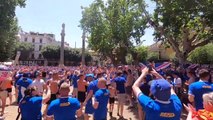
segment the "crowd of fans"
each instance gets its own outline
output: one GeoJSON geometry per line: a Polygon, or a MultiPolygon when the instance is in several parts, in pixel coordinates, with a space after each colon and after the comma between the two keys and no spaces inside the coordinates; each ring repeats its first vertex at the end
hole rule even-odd
{"type": "Polygon", "coordinates": [[[124,105],[127,104],[129,109],[138,109],[138,120],[180,120],[182,114],[185,108],[188,113],[187,120],[213,120],[213,84],[212,69],[202,68],[189,69],[177,68],[166,68],[156,72],[154,65],[150,63],[150,65],[142,69],[140,66],[134,66],[128,65],[115,67],[111,66],[105,67],[89,67],[85,66],[73,67],[55,67],[33,66],[27,66],[11,67],[12,71],[8,75],[7,79],[0,81],[0,97],[2,105],[2,110],[1,115],[4,114],[7,96],[12,104],[12,90],[15,90],[16,100],[19,107],[17,119],[21,116],[21,120],[75,120],[80,117],[82,117],[86,120],[93,118],[95,120],[107,120],[107,115],[111,118],[116,115],[122,120],[126,117],[124,111],[124,105]],[[114,107],[115,101],[117,104],[117,113],[114,113],[114,107]],[[45,110],[42,113],[42,105],[46,106],[45,110]]]}

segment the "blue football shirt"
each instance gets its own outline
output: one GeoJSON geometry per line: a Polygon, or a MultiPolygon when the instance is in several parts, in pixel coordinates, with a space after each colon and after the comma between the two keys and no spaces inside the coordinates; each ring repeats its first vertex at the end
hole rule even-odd
{"type": "Polygon", "coordinates": [[[55,120],[76,120],[76,116],[75,118],[76,111],[80,108],[80,103],[76,98],[72,98],[68,97],[69,98],[60,98],[53,101],[51,103],[48,108],[47,114],[48,116],[52,116],[53,115],[55,120]]]}
{"type": "Polygon", "coordinates": [[[73,87],[76,88],[78,87],[77,82],[77,80],[80,78],[76,75],[73,75],[71,79],[72,79],[73,83],[72,81],[73,85],[73,87]]]}
{"type": "Polygon", "coordinates": [[[25,97],[27,98],[23,98],[20,103],[19,105],[20,107],[21,112],[22,120],[41,120],[42,115],[41,111],[42,105],[42,97],[25,97]]]}
{"type": "Polygon", "coordinates": [[[116,84],[116,89],[118,92],[118,94],[124,94],[125,92],[125,87],[126,79],[123,77],[117,77],[113,80],[116,84]]]}
{"type": "Polygon", "coordinates": [[[154,100],[147,96],[143,94],[139,94],[138,99],[138,100],[140,104],[143,108],[144,112],[146,113],[146,117],[145,120],[180,120],[181,113],[182,107],[181,101],[179,99],[176,95],[171,95],[169,102],[170,103],[162,103],[154,100]]]}
{"type": "Polygon", "coordinates": [[[197,81],[199,82],[195,82],[189,85],[189,89],[188,94],[193,95],[194,97],[195,106],[196,110],[203,109],[203,100],[202,98],[203,94],[210,92],[212,92],[213,90],[213,85],[209,82],[197,81]]]}
{"type": "Polygon", "coordinates": [[[24,75],[22,74],[17,74],[15,77],[15,81],[14,85],[16,86],[19,79],[22,79],[20,78],[24,75]]]}
{"type": "Polygon", "coordinates": [[[107,115],[107,106],[110,93],[109,92],[107,89],[99,89],[95,94],[95,101],[99,103],[97,110],[96,108],[94,114],[94,119],[97,120],[101,120],[106,119],[107,115]]]}
{"type": "Polygon", "coordinates": [[[98,80],[95,80],[91,82],[90,83],[87,89],[88,94],[90,90],[93,90],[93,94],[95,94],[95,92],[99,89],[97,85],[98,85],[98,80]]]}
{"type": "Polygon", "coordinates": [[[24,96],[24,92],[32,83],[33,82],[32,79],[26,78],[22,78],[18,80],[17,83],[18,88],[19,92],[18,93],[18,103],[24,96]]]}
{"type": "MultiPolygon", "coordinates": [[[[87,93],[89,93],[92,89],[93,93],[94,95],[95,93],[98,89],[97,83],[98,85],[98,80],[93,80],[95,81],[90,82],[87,88],[87,93]]],[[[92,103],[92,98],[88,100],[86,105],[85,108],[85,113],[88,114],[93,114],[94,113],[94,109],[92,103]]]]}

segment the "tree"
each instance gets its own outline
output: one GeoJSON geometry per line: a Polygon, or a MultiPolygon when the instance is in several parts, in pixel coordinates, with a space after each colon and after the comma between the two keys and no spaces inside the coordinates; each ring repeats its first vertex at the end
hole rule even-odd
{"type": "Polygon", "coordinates": [[[30,54],[33,50],[33,45],[31,43],[25,42],[17,42],[15,48],[13,55],[14,53],[14,59],[17,52],[18,51],[22,52],[21,53],[19,60],[25,60],[29,59],[29,56],[30,54]]]}
{"type": "Polygon", "coordinates": [[[25,7],[25,0],[1,0],[0,3],[0,38],[0,61],[4,61],[13,56],[14,46],[15,43],[17,38],[16,37],[18,31],[17,22],[17,18],[15,16],[15,10],[17,6],[25,7]]]}
{"type": "MultiPolygon", "coordinates": [[[[43,47],[41,52],[44,58],[48,60],[54,60],[58,61],[60,58],[60,47],[58,46],[52,46],[48,45],[48,46],[43,47]]],[[[65,54],[66,56],[66,53],[65,54]]]]}
{"type": "MultiPolygon", "coordinates": [[[[42,55],[43,55],[45,59],[50,60],[59,61],[60,57],[60,47],[58,46],[51,46],[49,45],[42,48],[42,55]]],[[[80,63],[81,61],[81,53],[79,49],[77,49],[65,48],[64,51],[64,60],[67,61],[76,63],[80,63]]],[[[86,62],[90,62],[92,59],[91,55],[86,51],[85,60],[86,62]]]]}
{"type": "Polygon", "coordinates": [[[82,60],[81,59],[80,50],[76,49],[74,49],[66,48],[65,51],[65,61],[72,61],[78,63],[82,60]]]}
{"type": "Polygon", "coordinates": [[[213,44],[208,44],[208,45],[196,48],[193,52],[192,51],[188,59],[188,60],[194,63],[203,64],[212,64],[213,62],[213,51],[212,47],[213,49],[213,44]]]}
{"type": "MultiPolygon", "coordinates": [[[[197,48],[197,47],[206,45],[207,44],[211,41],[213,41],[213,35],[212,37],[213,31],[213,10],[212,8],[213,4],[213,0],[190,0],[186,1],[182,0],[153,0],[156,4],[156,8],[154,13],[152,17],[145,11],[143,14],[143,16],[147,17],[150,25],[155,28],[155,33],[156,39],[157,41],[161,40],[165,42],[169,43],[176,53],[176,56],[181,64],[185,64],[187,62],[187,58],[191,52],[197,48]]],[[[142,9],[145,9],[145,5],[141,4],[142,9]]]]}
{"type": "Polygon", "coordinates": [[[138,46],[140,47],[136,47],[137,59],[141,62],[146,62],[148,55],[148,50],[146,46],[138,46]]]}
{"type": "Polygon", "coordinates": [[[111,58],[112,62],[116,64],[116,60],[119,61],[124,64],[126,63],[125,58],[126,54],[130,52],[131,52],[134,43],[138,44],[141,42],[141,38],[144,34],[144,30],[146,27],[146,21],[148,21],[141,16],[142,9],[139,9],[140,7],[138,3],[133,0],[108,0],[105,2],[102,0],[96,0],[88,7],[84,7],[83,10],[82,14],[82,18],[80,22],[80,27],[84,30],[89,34],[89,38],[88,42],[91,49],[95,51],[100,53],[102,56],[102,58],[107,58],[107,57],[111,58]]]}
{"type": "Polygon", "coordinates": [[[156,61],[154,62],[159,61],[159,53],[154,52],[150,52],[147,57],[147,61],[156,61]]]}
{"type": "Polygon", "coordinates": [[[87,52],[85,55],[85,62],[87,63],[92,61],[92,56],[87,52]]]}

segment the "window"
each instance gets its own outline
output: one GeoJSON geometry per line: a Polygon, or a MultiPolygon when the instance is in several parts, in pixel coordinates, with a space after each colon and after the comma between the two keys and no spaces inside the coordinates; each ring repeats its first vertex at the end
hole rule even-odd
{"type": "Polygon", "coordinates": [[[24,41],[27,42],[27,36],[24,41]]]}
{"type": "Polygon", "coordinates": [[[35,43],[35,38],[34,39],[33,37],[32,42],[35,43]]]}
{"type": "Polygon", "coordinates": [[[32,53],[31,58],[34,59],[34,54],[33,55],[32,53]]]}
{"type": "Polygon", "coordinates": [[[39,54],[39,59],[43,58],[42,57],[42,54],[39,54]]]}
{"type": "Polygon", "coordinates": [[[42,43],[42,37],[40,40],[40,43],[42,43]]]}
{"type": "Polygon", "coordinates": [[[39,45],[39,51],[42,49],[42,45],[39,45]]]}

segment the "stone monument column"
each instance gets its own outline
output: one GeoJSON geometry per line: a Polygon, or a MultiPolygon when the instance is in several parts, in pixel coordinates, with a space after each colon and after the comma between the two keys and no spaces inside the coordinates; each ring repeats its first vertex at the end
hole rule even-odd
{"type": "Polygon", "coordinates": [[[65,31],[65,25],[63,22],[62,26],[61,37],[61,42],[60,55],[60,61],[59,66],[62,66],[60,67],[64,66],[64,45],[65,31]]]}
{"type": "Polygon", "coordinates": [[[82,59],[81,63],[82,61],[82,66],[86,65],[85,64],[85,37],[86,39],[85,33],[86,35],[85,30],[83,30],[82,41],[82,59]]]}

